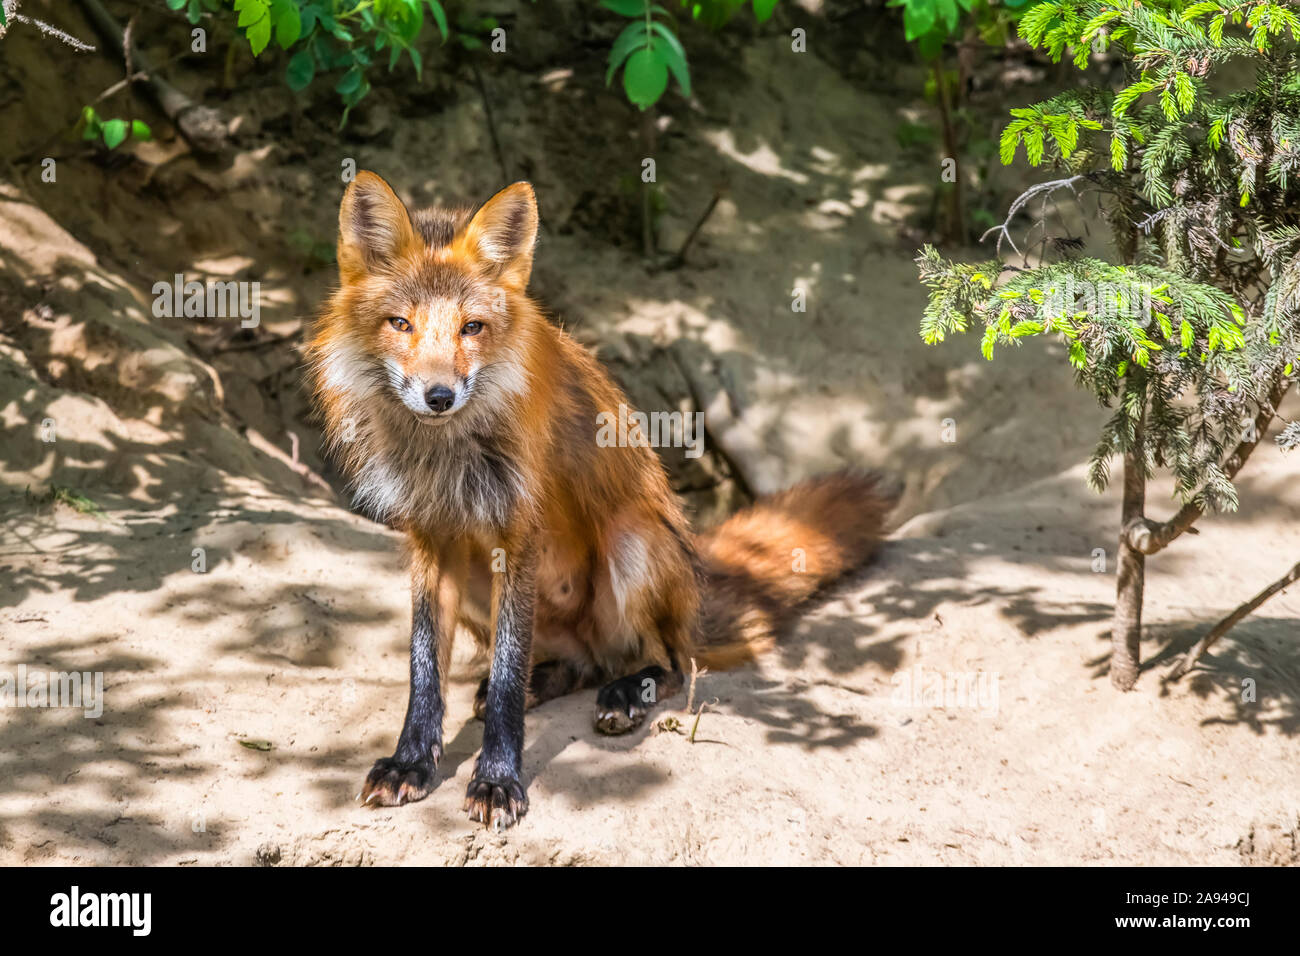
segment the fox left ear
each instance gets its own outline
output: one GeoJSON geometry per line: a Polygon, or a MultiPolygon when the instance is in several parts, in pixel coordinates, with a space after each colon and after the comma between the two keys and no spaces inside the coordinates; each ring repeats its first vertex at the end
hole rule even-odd
{"type": "Polygon", "coordinates": [[[376,174],[364,170],[359,172],[347,188],[340,207],[337,258],[341,275],[346,281],[383,268],[417,243],[416,234],[407,210],[388,184],[376,174]]]}
{"type": "Polygon", "coordinates": [[[464,230],[463,239],[472,253],[492,270],[495,278],[522,288],[529,282],[539,222],[536,200],[531,184],[521,181],[508,186],[489,199],[475,214],[464,230]]]}

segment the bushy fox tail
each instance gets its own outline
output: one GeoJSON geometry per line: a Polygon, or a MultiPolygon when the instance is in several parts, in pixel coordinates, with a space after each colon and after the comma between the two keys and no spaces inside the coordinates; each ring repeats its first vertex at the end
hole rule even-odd
{"type": "Polygon", "coordinates": [[[803,481],[782,492],[761,499],[695,539],[704,577],[699,629],[695,637],[696,657],[701,665],[723,670],[748,661],[770,648],[795,609],[821,587],[864,563],[875,550],[885,519],[899,498],[878,475],[845,471],[803,481]]]}

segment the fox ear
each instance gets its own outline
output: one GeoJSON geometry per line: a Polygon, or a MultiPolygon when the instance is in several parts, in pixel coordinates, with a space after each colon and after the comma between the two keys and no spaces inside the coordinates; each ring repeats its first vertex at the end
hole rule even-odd
{"type": "Polygon", "coordinates": [[[340,207],[339,218],[338,262],[341,276],[345,281],[378,269],[417,242],[415,231],[407,209],[386,182],[380,176],[368,171],[360,171],[347,188],[340,207]]]}
{"type": "Polygon", "coordinates": [[[508,186],[489,199],[475,214],[464,230],[463,239],[472,254],[487,265],[498,279],[521,287],[526,286],[530,276],[539,223],[536,199],[531,184],[521,181],[508,186]]]}

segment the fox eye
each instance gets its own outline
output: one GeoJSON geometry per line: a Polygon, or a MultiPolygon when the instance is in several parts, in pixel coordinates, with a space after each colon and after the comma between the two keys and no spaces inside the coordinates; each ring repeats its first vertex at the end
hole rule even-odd
{"type": "Polygon", "coordinates": [[[470,321],[463,326],[460,334],[470,336],[478,334],[484,327],[482,322],[476,321],[470,321]]]}
{"type": "Polygon", "coordinates": [[[407,333],[412,330],[411,324],[406,318],[394,316],[388,319],[389,324],[396,330],[400,332],[407,333]]]}

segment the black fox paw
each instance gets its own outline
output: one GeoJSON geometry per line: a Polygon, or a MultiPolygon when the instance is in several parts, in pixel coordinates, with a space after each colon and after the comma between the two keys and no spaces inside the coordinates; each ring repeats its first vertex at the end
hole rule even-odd
{"type": "Polygon", "coordinates": [[[499,831],[512,827],[528,810],[528,801],[525,789],[519,781],[513,778],[491,779],[476,774],[469,783],[464,806],[471,821],[485,824],[488,828],[499,831]]]}
{"type": "Polygon", "coordinates": [[[653,703],[642,703],[643,690],[641,680],[637,674],[615,680],[598,690],[594,726],[598,732],[608,735],[622,735],[635,729],[643,723],[653,703]]]}
{"type": "Polygon", "coordinates": [[[425,762],[411,763],[400,761],[395,758],[380,758],[369,772],[358,798],[363,805],[376,806],[398,806],[423,799],[433,790],[437,763],[431,759],[425,762]]]}

